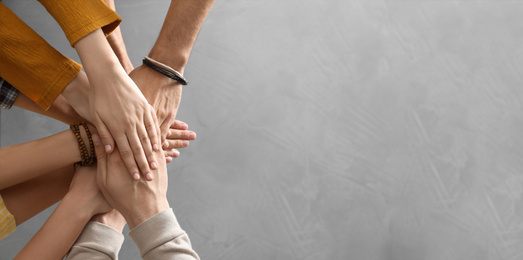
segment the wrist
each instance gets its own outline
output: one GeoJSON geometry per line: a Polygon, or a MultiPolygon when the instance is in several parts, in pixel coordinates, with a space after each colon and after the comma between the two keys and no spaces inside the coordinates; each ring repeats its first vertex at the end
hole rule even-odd
{"type": "MultiPolygon", "coordinates": [[[[155,89],[170,89],[178,87],[181,89],[183,87],[181,83],[162,74],[148,66],[144,64],[143,64],[138,67],[135,69],[143,70],[143,72],[147,74],[147,79],[150,81],[154,82],[154,84],[146,84],[149,85],[154,86],[155,89]]],[[[178,71],[181,73],[183,72],[178,71]]]]}
{"type": "Polygon", "coordinates": [[[104,73],[117,71],[118,72],[123,69],[118,59],[112,49],[101,29],[98,29],[78,41],[74,46],[84,66],[89,79],[96,79],[104,73]]]}
{"type": "Polygon", "coordinates": [[[80,71],[77,75],[63,90],[61,94],[72,104],[77,102],[83,99],[88,99],[88,95],[90,86],[89,87],[89,82],[85,73],[86,72],[80,71]]]}
{"type": "Polygon", "coordinates": [[[91,221],[98,222],[111,227],[120,232],[122,232],[126,224],[126,220],[124,218],[117,210],[114,209],[106,213],[96,215],[91,218],[91,221]]]}
{"type": "Polygon", "coordinates": [[[88,78],[84,71],[80,71],[77,75],[66,87],[62,92],[62,96],[66,99],[68,103],[73,109],[74,113],[70,112],[76,120],[70,123],[80,122],[86,120],[91,121],[90,113],[89,108],[89,92],[90,88],[88,78]]]}
{"type": "Polygon", "coordinates": [[[163,53],[160,51],[155,51],[155,49],[165,49],[170,50],[170,48],[153,48],[148,56],[149,57],[170,67],[176,70],[182,74],[183,75],[185,67],[187,63],[189,58],[189,57],[188,53],[187,55],[180,53],[163,53]]]}
{"type": "Polygon", "coordinates": [[[148,201],[139,206],[134,209],[127,212],[129,214],[124,214],[125,219],[127,222],[131,230],[148,219],[157,214],[165,210],[170,208],[168,201],[164,198],[155,202],[148,201]]]}
{"type": "Polygon", "coordinates": [[[92,216],[96,214],[96,209],[90,201],[86,200],[84,196],[72,192],[68,192],[64,197],[60,203],[64,207],[65,207],[72,213],[71,215],[79,219],[85,220],[86,223],[92,216]]]}

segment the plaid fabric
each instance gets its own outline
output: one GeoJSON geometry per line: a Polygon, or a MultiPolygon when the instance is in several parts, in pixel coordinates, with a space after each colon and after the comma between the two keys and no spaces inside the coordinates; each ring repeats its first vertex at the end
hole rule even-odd
{"type": "Polygon", "coordinates": [[[19,92],[19,91],[6,81],[4,79],[0,78],[0,107],[4,109],[10,109],[12,106],[19,92]]]}

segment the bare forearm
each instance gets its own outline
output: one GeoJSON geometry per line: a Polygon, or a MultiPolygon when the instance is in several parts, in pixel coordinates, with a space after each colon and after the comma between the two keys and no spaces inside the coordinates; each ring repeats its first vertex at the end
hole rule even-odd
{"type": "MultiPolygon", "coordinates": [[[[169,66],[183,74],[185,66],[187,62],[194,43],[201,27],[215,0],[195,0],[191,1],[181,0],[172,0],[165,20],[158,39],[148,56],[153,59],[169,66]]],[[[153,70],[147,66],[143,65],[134,70],[130,75],[139,87],[149,103],[153,105],[156,111],[162,135],[162,142],[166,140],[167,131],[176,116],[182,96],[182,85],[178,82],[167,77],[153,70]]]]}
{"type": "Polygon", "coordinates": [[[105,37],[101,29],[98,29],[80,40],[74,45],[85,69],[88,78],[90,82],[90,87],[95,89],[99,86],[91,81],[102,80],[97,78],[103,76],[109,76],[103,80],[111,80],[111,76],[116,75],[116,71],[120,72],[122,68],[116,56],[105,39],[105,37]]]}
{"type": "Polygon", "coordinates": [[[77,122],[86,121],[79,116],[70,104],[62,95],[58,96],[51,106],[47,111],[44,110],[33,101],[26,96],[20,93],[15,100],[14,105],[23,109],[37,113],[57,120],[62,122],[66,124],[71,124],[77,122]]]}
{"type": "Polygon", "coordinates": [[[83,228],[92,216],[92,212],[83,203],[79,203],[76,199],[71,199],[66,196],[51,215],[43,226],[15,258],[16,259],[62,259],[65,255],[83,229],[83,228]]]}
{"type": "Polygon", "coordinates": [[[21,144],[0,148],[0,158],[2,158],[0,165],[2,172],[0,176],[0,189],[6,188],[30,179],[53,170],[69,165],[73,164],[81,159],[76,140],[71,131],[65,131],[55,135],[45,138],[21,144]]]}
{"type": "Polygon", "coordinates": [[[111,47],[125,71],[126,71],[128,75],[134,68],[128,56],[128,55],[124,42],[121,32],[120,27],[117,27],[110,36],[107,37],[107,41],[108,41],[111,47]]]}
{"type": "Polygon", "coordinates": [[[191,51],[199,31],[207,15],[214,4],[215,0],[195,0],[191,1],[181,0],[172,0],[165,20],[158,39],[150,53],[149,56],[154,59],[170,66],[182,73],[188,60],[191,51]]]}
{"type": "MultiPolygon", "coordinates": [[[[120,29],[120,25],[107,37],[107,41],[108,41],[112,49],[116,55],[120,63],[128,74],[134,69],[134,68],[129,58],[120,29]]],[[[107,5],[113,10],[115,10],[115,5],[114,0],[104,0],[107,5]]]]}
{"type": "Polygon", "coordinates": [[[2,190],[0,190],[0,193],[9,211],[15,218],[16,223],[18,226],[55,203],[62,199],[69,189],[73,175],[73,165],[69,165],[57,170],[46,173],[40,176],[2,190]]]}

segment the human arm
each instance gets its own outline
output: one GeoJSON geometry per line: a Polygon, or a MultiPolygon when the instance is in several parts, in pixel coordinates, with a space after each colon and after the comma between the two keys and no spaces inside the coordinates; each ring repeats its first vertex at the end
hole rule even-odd
{"type": "Polygon", "coordinates": [[[72,182],[70,190],[65,196],[52,214],[42,227],[15,258],[16,259],[61,259],[73,244],[85,225],[93,215],[100,213],[109,211],[112,207],[105,201],[96,184],[96,167],[81,167],[76,172],[72,182]]]}
{"type": "MultiPolygon", "coordinates": [[[[129,74],[134,68],[129,58],[120,29],[119,25],[108,37],[107,35],[107,40],[117,57],[127,74],[129,74]]],[[[115,6],[114,0],[103,0],[114,12],[115,6]]]]}
{"type": "MultiPolygon", "coordinates": [[[[166,164],[162,161],[158,164],[158,169],[154,170],[155,178],[151,182],[142,181],[134,182],[128,178],[122,160],[117,153],[106,154],[101,148],[102,144],[98,136],[94,135],[93,139],[98,160],[97,179],[100,189],[109,203],[123,215],[131,230],[130,234],[140,250],[143,259],[200,259],[192,248],[186,233],[180,228],[173,214],[166,197],[167,187],[167,171],[166,164]]],[[[162,153],[156,152],[155,156],[159,157],[162,153]]]]}
{"type": "MultiPolygon", "coordinates": [[[[0,148],[0,169],[2,169],[2,174],[0,174],[0,190],[28,180],[57,169],[70,165],[81,160],[80,152],[79,152],[77,140],[72,132],[68,130],[57,134],[44,138],[20,144],[0,148]],[[31,158],[29,164],[28,161],[29,157],[31,158]]],[[[83,140],[87,140],[87,136],[83,127],[80,127],[80,132],[83,140]]]]}
{"type": "MultiPolygon", "coordinates": [[[[182,74],[188,61],[193,46],[200,29],[215,0],[196,0],[192,1],[176,0],[172,0],[158,39],[149,54],[151,58],[167,65],[173,68],[182,74]]],[[[140,65],[130,75],[147,99],[154,107],[159,121],[162,138],[162,143],[166,140],[167,132],[175,117],[180,103],[182,92],[182,85],[176,81],[172,80],[144,65],[140,65]]]]}
{"type": "Polygon", "coordinates": [[[87,121],[91,122],[89,110],[89,102],[88,98],[89,84],[85,72],[80,71],[66,87],[62,94],[57,97],[49,108],[48,110],[44,110],[33,101],[23,94],[19,93],[15,100],[14,105],[23,109],[27,110],[47,116],[68,124],[70,124],[87,121]],[[72,106],[69,100],[73,100],[78,104],[83,104],[76,107],[77,111],[72,106]]]}
{"type": "Polygon", "coordinates": [[[70,185],[74,172],[72,165],[68,165],[59,169],[48,172],[39,176],[7,188],[0,190],[0,194],[3,198],[9,212],[14,216],[16,225],[19,225],[23,223],[62,199],[69,190],[70,185]]]}
{"type": "Polygon", "coordinates": [[[133,240],[137,246],[144,260],[166,259],[189,260],[200,259],[196,252],[192,248],[188,235],[180,226],[174,214],[172,209],[167,209],[158,213],[141,223],[130,232],[129,235],[133,240]]]}
{"type": "MultiPolygon", "coordinates": [[[[149,169],[155,167],[155,162],[147,158],[151,158],[152,150],[159,149],[159,144],[150,142],[156,134],[155,122],[149,112],[150,108],[146,100],[120,64],[105,37],[109,35],[120,23],[121,18],[101,0],[86,1],[80,0],[64,0],[60,1],[48,0],[39,0],[60,25],[71,44],[76,50],[84,66],[90,84],[89,99],[90,112],[93,124],[97,127],[108,152],[112,151],[117,144],[129,171],[135,179],[140,179],[140,172],[148,179],[152,176],[149,169]]],[[[77,103],[69,100],[76,111],[77,103]]]]}
{"type": "Polygon", "coordinates": [[[153,151],[159,150],[159,144],[156,140],[157,124],[151,112],[152,110],[147,101],[131,79],[126,74],[106,40],[102,31],[99,29],[75,43],[75,47],[85,68],[90,85],[89,98],[91,116],[95,125],[100,133],[106,151],[111,152],[114,148],[115,141],[129,172],[135,180],[140,179],[140,172],[149,180],[153,177],[149,168],[156,168],[156,163],[151,155],[153,151]]]}
{"type": "MultiPolygon", "coordinates": [[[[181,228],[171,208],[157,214],[146,220],[133,229],[129,234],[137,246],[144,260],[169,259],[199,259],[197,254],[192,250],[189,238],[185,232],[181,228]]],[[[66,260],[84,259],[107,260],[117,259],[118,253],[123,242],[123,236],[119,230],[106,224],[91,221],[86,226],[66,257],[66,260]]]]}
{"type": "Polygon", "coordinates": [[[65,260],[82,260],[86,259],[99,260],[113,260],[117,259],[118,253],[124,240],[124,237],[120,231],[99,222],[89,221],[82,232],[71,248],[66,257],[65,260]]]}
{"type": "Polygon", "coordinates": [[[85,121],[74,109],[67,100],[61,95],[57,97],[51,106],[48,110],[44,110],[26,96],[24,94],[20,93],[16,99],[14,105],[20,108],[36,113],[44,115],[62,122],[66,124],[72,124],[76,122],[80,122],[85,121]]]}
{"type": "Polygon", "coordinates": [[[32,100],[45,111],[49,107],[67,84],[76,76],[81,69],[79,64],[65,57],[57,51],[20,19],[0,1],[0,36],[0,73],[1,77],[10,83],[32,100]]]}
{"type": "Polygon", "coordinates": [[[81,259],[110,260],[117,259],[118,253],[124,240],[122,232],[126,222],[122,215],[116,210],[114,209],[108,212],[94,216],[88,224],[87,224],[79,237],[71,248],[65,260],[81,259]]]}

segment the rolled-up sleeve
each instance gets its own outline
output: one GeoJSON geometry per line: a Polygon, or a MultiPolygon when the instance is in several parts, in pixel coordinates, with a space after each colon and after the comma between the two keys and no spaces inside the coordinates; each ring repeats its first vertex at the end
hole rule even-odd
{"type": "Polygon", "coordinates": [[[78,73],[81,69],[81,65],[66,57],[52,47],[41,37],[20,19],[8,8],[0,1],[0,76],[44,109],[48,109],[61,92],[78,73]]]}
{"type": "Polygon", "coordinates": [[[122,20],[121,17],[101,0],[39,0],[39,1],[53,17],[58,23],[64,32],[72,47],[79,40],[94,31],[101,28],[107,37],[114,29],[116,29],[122,20]]]}

